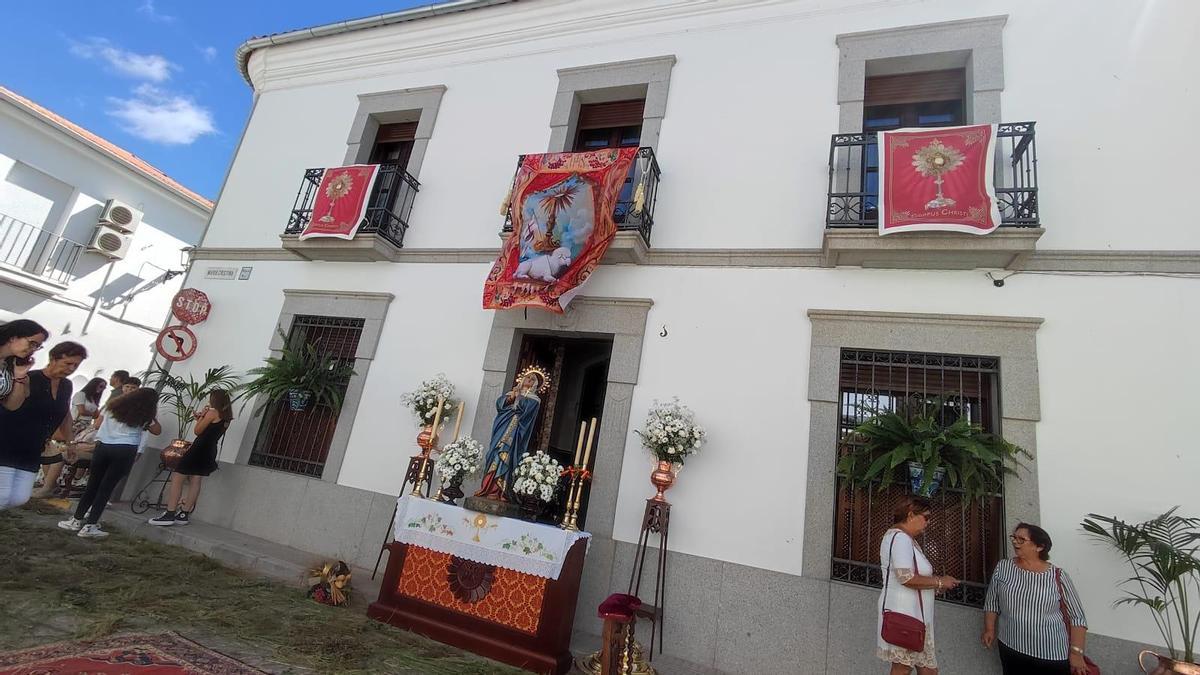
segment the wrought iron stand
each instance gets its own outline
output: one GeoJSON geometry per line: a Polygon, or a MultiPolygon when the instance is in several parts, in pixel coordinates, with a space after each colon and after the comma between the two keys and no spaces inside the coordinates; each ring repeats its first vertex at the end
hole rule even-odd
{"type": "Polygon", "coordinates": [[[628,590],[630,595],[639,597],[640,587],[647,552],[649,536],[653,533],[659,536],[653,605],[642,604],[636,613],[651,622],[651,635],[648,647],[649,659],[653,659],[655,638],[657,634],[658,642],[658,651],[661,655],[663,647],[663,633],[669,520],[671,504],[651,498],[647,500],[628,590]]]}
{"type": "Polygon", "coordinates": [[[164,464],[160,462],[156,473],[152,479],[143,486],[130,502],[130,510],[136,514],[142,514],[151,509],[162,509],[166,507],[163,497],[170,482],[173,471],[164,464]],[[161,483],[155,502],[150,501],[149,495],[154,483],[161,483]]]}
{"type": "MultiPolygon", "coordinates": [[[[400,494],[401,496],[408,493],[411,484],[414,495],[428,497],[431,493],[433,480],[432,459],[421,453],[410,458],[410,462],[400,494]]],[[[381,544],[376,563],[372,573],[371,580],[375,579],[384,552],[392,539],[392,526],[396,515],[398,504],[394,508],[387,524],[387,529],[381,544]]]]}

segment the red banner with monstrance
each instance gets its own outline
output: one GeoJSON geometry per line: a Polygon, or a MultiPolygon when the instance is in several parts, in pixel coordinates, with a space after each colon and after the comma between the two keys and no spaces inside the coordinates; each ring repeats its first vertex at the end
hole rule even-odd
{"type": "Polygon", "coordinates": [[[615,235],[614,209],[638,148],[630,147],[585,152],[525,155],[514,180],[510,208],[513,230],[485,282],[483,305],[484,309],[503,309],[530,306],[561,313],[598,264],[615,235]]]}
{"type": "Polygon", "coordinates": [[[957,127],[904,129],[878,132],[879,190],[878,194],[879,234],[884,235],[900,232],[937,230],[979,234],[989,234],[999,226],[1001,218],[993,181],[993,169],[996,133],[996,125],[974,125],[957,127]]]}
{"type": "Polygon", "coordinates": [[[378,172],[378,165],[352,165],[343,167],[327,168],[324,172],[313,203],[310,221],[299,236],[299,241],[312,237],[328,237],[344,239],[353,239],[365,216],[371,194],[378,172]]]}

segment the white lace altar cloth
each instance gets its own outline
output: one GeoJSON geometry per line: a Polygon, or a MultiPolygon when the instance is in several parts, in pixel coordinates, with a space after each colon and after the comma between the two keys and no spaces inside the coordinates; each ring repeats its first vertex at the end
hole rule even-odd
{"type": "Polygon", "coordinates": [[[588,532],[570,531],[556,527],[481,513],[427,499],[405,495],[398,499],[394,527],[395,541],[425,548],[481,563],[488,564],[554,580],[558,578],[565,558],[573,545],[580,539],[591,538],[588,532]]]}

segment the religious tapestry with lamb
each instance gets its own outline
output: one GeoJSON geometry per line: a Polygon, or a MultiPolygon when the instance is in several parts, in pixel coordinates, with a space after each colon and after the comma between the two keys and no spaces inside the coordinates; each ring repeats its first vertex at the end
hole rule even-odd
{"type": "Polygon", "coordinates": [[[631,147],[584,152],[524,155],[514,179],[511,195],[504,206],[510,215],[513,228],[485,283],[483,305],[484,309],[505,309],[519,307],[538,307],[561,314],[598,264],[615,235],[614,208],[638,150],[631,147]]]}

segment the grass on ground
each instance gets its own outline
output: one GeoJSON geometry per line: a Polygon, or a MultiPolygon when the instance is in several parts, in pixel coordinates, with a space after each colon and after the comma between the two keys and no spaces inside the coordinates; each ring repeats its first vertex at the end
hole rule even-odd
{"type": "Polygon", "coordinates": [[[494,675],[523,673],[367,618],[362,611],[322,606],[304,597],[302,589],[251,576],[185,550],[115,532],[103,541],[84,540],[56,528],[46,514],[19,508],[0,513],[0,641],[0,650],[12,650],[64,639],[90,639],[121,632],[173,630],[221,650],[212,640],[236,645],[278,663],[330,673],[382,672],[430,675],[494,675]]]}

